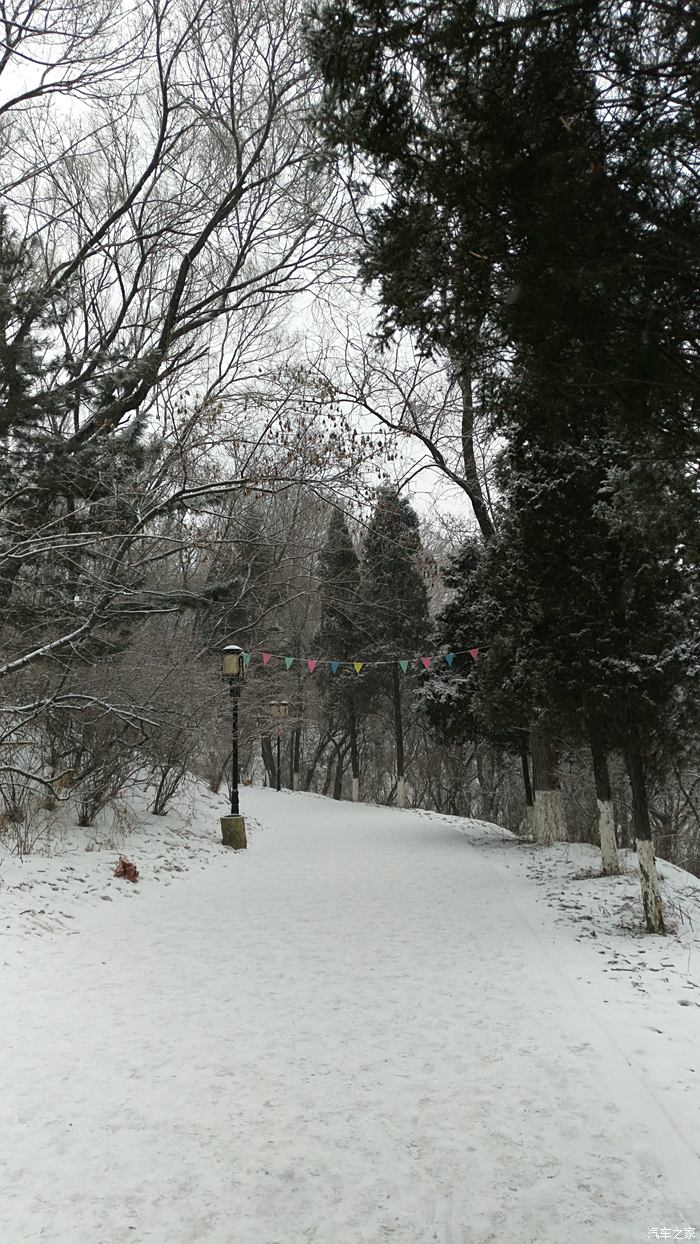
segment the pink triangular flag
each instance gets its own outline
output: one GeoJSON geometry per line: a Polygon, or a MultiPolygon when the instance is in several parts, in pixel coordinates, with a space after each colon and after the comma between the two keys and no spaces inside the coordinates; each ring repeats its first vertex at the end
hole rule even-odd
{"type": "Polygon", "coordinates": [[[476,661],[478,657],[479,653],[479,649],[477,648],[471,648],[469,651],[472,658],[476,661]]]}
{"type": "Polygon", "coordinates": [[[271,658],[271,654],[266,652],[262,652],[262,660],[264,667],[268,664],[271,658]]]}
{"type": "Polygon", "coordinates": [[[310,672],[313,672],[317,664],[317,660],[311,657],[308,661],[308,667],[310,672]]]}
{"type": "Polygon", "coordinates": [[[426,670],[430,667],[432,659],[431,657],[423,657],[419,659],[426,670]]]}

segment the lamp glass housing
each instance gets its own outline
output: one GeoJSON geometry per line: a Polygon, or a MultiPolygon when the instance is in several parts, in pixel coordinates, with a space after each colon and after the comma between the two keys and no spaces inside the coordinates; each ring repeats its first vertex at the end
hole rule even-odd
{"type": "Polygon", "coordinates": [[[222,676],[230,679],[241,678],[244,672],[243,651],[238,645],[231,644],[224,647],[222,654],[222,676]]]}
{"type": "Polygon", "coordinates": [[[271,711],[279,718],[287,718],[289,711],[289,701],[273,701],[269,703],[271,711]]]}

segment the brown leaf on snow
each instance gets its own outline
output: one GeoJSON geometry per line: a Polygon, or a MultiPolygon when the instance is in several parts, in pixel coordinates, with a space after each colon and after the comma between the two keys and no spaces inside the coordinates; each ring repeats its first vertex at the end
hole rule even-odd
{"type": "Polygon", "coordinates": [[[120,854],[118,862],[113,875],[116,877],[122,877],[134,882],[138,881],[139,872],[135,863],[129,860],[124,856],[120,854]]]}

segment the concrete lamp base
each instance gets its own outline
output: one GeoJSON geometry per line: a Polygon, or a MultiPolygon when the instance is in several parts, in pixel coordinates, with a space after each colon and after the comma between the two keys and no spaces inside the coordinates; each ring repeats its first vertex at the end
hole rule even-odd
{"type": "Polygon", "coordinates": [[[229,846],[235,849],[247,849],[247,841],[245,823],[244,817],[240,815],[229,815],[220,818],[222,838],[223,845],[229,846]]]}

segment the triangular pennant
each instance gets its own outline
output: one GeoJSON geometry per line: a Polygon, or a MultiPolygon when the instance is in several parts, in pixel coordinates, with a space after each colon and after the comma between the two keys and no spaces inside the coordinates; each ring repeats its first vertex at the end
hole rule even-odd
{"type": "Polygon", "coordinates": [[[284,660],[286,669],[289,670],[294,662],[294,656],[285,656],[284,660]]]}
{"type": "Polygon", "coordinates": [[[269,663],[271,658],[271,654],[263,651],[262,656],[262,660],[264,667],[269,663]]]}
{"type": "Polygon", "coordinates": [[[409,663],[408,659],[401,659],[398,663],[403,673],[406,674],[408,669],[409,663]]]}
{"type": "Polygon", "coordinates": [[[430,668],[431,663],[432,659],[431,657],[423,657],[419,659],[426,670],[430,668]]]}
{"type": "Polygon", "coordinates": [[[472,658],[476,661],[479,655],[479,648],[471,648],[469,651],[472,658]]]}
{"type": "Polygon", "coordinates": [[[317,664],[317,660],[313,658],[309,658],[307,664],[308,664],[309,672],[313,673],[314,670],[317,664]]]}
{"type": "Polygon", "coordinates": [[[337,660],[331,660],[330,663],[331,673],[335,674],[340,666],[341,662],[337,660]]]}
{"type": "Polygon", "coordinates": [[[354,661],[354,666],[356,673],[360,673],[365,663],[361,661],[354,661]]]}
{"type": "Polygon", "coordinates": [[[445,661],[450,668],[453,664],[454,658],[454,653],[449,653],[444,656],[445,661]]]}
{"type": "Polygon", "coordinates": [[[251,659],[251,653],[244,652],[242,655],[243,661],[244,669],[247,669],[250,663],[251,659]]]}

